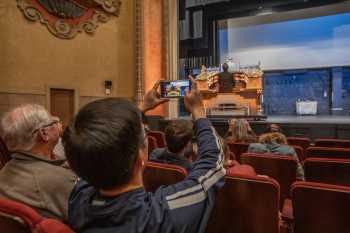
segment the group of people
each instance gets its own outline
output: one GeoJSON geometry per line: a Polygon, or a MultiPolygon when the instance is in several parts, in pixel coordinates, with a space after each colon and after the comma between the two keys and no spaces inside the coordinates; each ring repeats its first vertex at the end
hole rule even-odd
{"type": "MultiPolygon", "coordinates": [[[[256,137],[246,121],[239,120],[230,122],[229,135],[224,139],[220,138],[206,117],[201,96],[195,80],[191,77],[192,89],[187,91],[184,99],[186,108],[191,114],[193,121],[176,120],[171,122],[165,131],[166,135],[167,147],[154,150],[149,157],[145,126],[142,121],[146,113],[167,101],[159,98],[159,82],[145,95],[143,103],[139,106],[128,100],[120,98],[109,98],[95,101],[84,106],[64,130],[58,118],[53,116],[43,106],[32,104],[19,106],[4,115],[1,120],[0,129],[1,136],[12,153],[11,159],[0,171],[0,197],[22,202],[34,208],[43,216],[58,219],[66,223],[76,232],[163,232],[204,232],[210,213],[215,201],[216,190],[224,185],[225,168],[241,166],[229,160],[225,141],[229,140],[254,142],[256,137]],[[160,187],[155,193],[148,193],[143,189],[142,172],[148,157],[154,161],[172,163],[185,167],[189,175],[182,181],[173,185],[160,187]],[[196,160],[190,163],[187,157],[194,151],[192,141],[194,135],[196,140],[195,145],[196,160]],[[55,154],[56,148],[63,146],[65,159],[55,154]]],[[[250,150],[272,151],[277,150],[267,142],[282,144],[276,138],[261,136],[259,140],[261,144],[251,144],[250,150]]],[[[289,153],[294,156],[295,152],[290,149],[289,153]]]]}
{"type": "MultiPolygon", "coordinates": [[[[232,119],[228,121],[229,128],[224,138],[221,138],[221,143],[223,148],[225,161],[224,165],[228,173],[236,173],[241,171],[247,172],[250,174],[256,174],[252,167],[245,165],[241,165],[235,160],[235,156],[228,148],[227,143],[249,143],[248,152],[257,153],[287,155],[293,157],[297,162],[296,176],[298,180],[304,180],[304,171],[296,152],[293,147],[289,146],[286,137],[282,132],[282,129],[276,124],[271,124],[266,130],[266,132],[258,137],[250,126],[248,121],[244,119],[232,119]]],[[[151,153],[149,159],[156,162],[175,164],[184,167],[188,172],[191,168],[191,165],[189,156],[196,154],[196,143],[192,143],[192,127],[191,122],[184,120],[174,120],[169,123],[165,130],[165,135],[167,147],[156,149],[151,153]]]]}
{"type": "MultiPolygon", "coordinates": [[[[59,119],[53,116],[41,106],[32,104],[20,106],[5,114],[1,120],[1,136],[12,153],[12,158],[0,171],[0,196],[27,204],[46,217],[58,219],[66,223],[76,232],[204,232],[209,215],[214,203],[216,189],[223,185],[225,172],[223,155],[220,140],[210,122],[206,117],[200,93],[195,82],[191,77],[192,88],[184,98],[187,110],[191,113],[198,150],[197,160],[188,167],[189,171],[187,178],[175,185],[163,186],[153,193],[148,193],[143,189],[142,174],[148,156],[147,139],[143,120],[144,114],[166,101],[159,98],[158,83],[145,95],[143,104],[137,106],[131,101],[120,98],[109,98],[92,102],[83,107],[63,132],[59,119]],[[58,159],[54,152],[58,142],[62,142],[66,159],[58,159]]],[[[175,140],[174,147],[170,148],[176,155],[184,152],[175,140]]],[[[192,133],[184,137],[192,138],[192,133]]]]}
{"type": "Polygon", "coordinates": [[[285,155],[293,157],[297,162],[296,178],[299,180],[304,180],[304,171],[300,161],[296,152],[293,147],[289,146],[287,139],[282,130],[277,124],[270,124],[263,134],[258,137],[255,133],[251,128],[248,121],[244,119],[234,119],[229,121],[229,128],[226,137],[226,143],[231,142],[249,143],[248,152],[257,153],[263,153],[285,155]]]}

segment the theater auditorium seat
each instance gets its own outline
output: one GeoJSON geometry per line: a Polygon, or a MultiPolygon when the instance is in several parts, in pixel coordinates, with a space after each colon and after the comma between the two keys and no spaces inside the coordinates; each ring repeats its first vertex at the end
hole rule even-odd
{"type": "Polygon", "coordinates": [[[332,139],[317,139],[315,142],[315,146],[318,147],[329,147],[346,148],[350,148],[350,140],[332,139]]]}
{"type": "Polygon", "coordinates": [[[153,192],[157,190],[156,189],[162,185],[171,185],[183,180],[187,175],[187,171],[182,167],[181,166],[152,162],[148,161],[145,166],[145,168],[143,174],[143,179],[145,190],[149,192],[153,192]]]}
{"type": "Polygon", "coordinates": [[[323,158],[310,158],[305,160],[304,166],[306,181],[307,181],[332,184],[337,185],[341,185],[350,186],[350,159],[345,159],[323,158]]]}
{"type": "Polygon", "coordinates": [[[235,232],[240,233],[279,233],[279,185],[274,179],[270,178],[236,174],[234,175],[225,177],[225,186],[218,191],[216,201],[207,226],[206,233],[231,233],[235,232]]]}
{"type": "Polygon", "coordinates": [[[297,137],[287,137],[287,140],[289,145],[293,145],[302,147],[304,151],[309,147],[311,142],[309,138],[297,137]]]}
{"type": "Polygon", "coordinates": [[[148,146],[148,154],[149,156],[154,149],[158,148],[158,146],[157,141],[155,137],[147,135],[149,136],[147,136],[148,146]]]}
{"type": "Polygon", "coordinates": [[[317,147],[309,147],[306,151],[306,158],[314,157],[333,158],[346,158],[350,159],[350,148],[335,148],[317,147]]]}
{"type": "Polygon", "coordinates": [[[302,162],[305,160],[305,157],[303,148],[300,146],[298,146],[292,145],[293,148],[297,154],[299,161],[302,162]]]}
{"type": "Polygon", "coordinates": [[[30,207],[20,203],[13,201],[5,199],[0,199],[0,232],[9,233],[29,233],[33,232],[38,233],[74,233],[69,227],[62,223],[56,220],[44,218],[38,214],[35,210],[30,207]]]}
{"type": "Polygon", "coordinates": [[[242,155],[242,164],[247,164],[251,166],[255,169],[256,173],[260,175],[266,175],[278,181],[280,188],[280,194],[281,192],[280,201],[280,206],[282,210],[285,198],[290,198],[290,188],[292,183],[296,181],[296,173],[297,163],[295,159],[290,156],[281,155],[273,154],[262,154],[250,153],[246,153],[242,155]]]}
{"type": "Polygon", "coordinates": [[[316,183],[308,182],[297,182],[292,185],[292,196],[295,228],[293,233],[343,233],[350,232],[349,212],[350,206],[350,187],[316,183]]]}
{"type": "Polygon", "coordinates": [[[163,132],[159,131],[149,131],[148,133],[147,131],[147,136],[151,136],[155,138],[157,141],[157,143],[158,147],[162,148],[166,146],[165,134],[163,132]]]}
{"type": "Polygon", "coordinates": [[[228,142],[227,145],[228,146],[230,151],[234,154],[237,161],[240,162],[241,162],[241,156],[242,154],[247,152],[248,150],[249,144],[247,143],[232,143],[228,142]]]}
{"type": "Polygon", "coordinates": [[[10,154],[5,144],[1,138],[0,139],[0,170],[10,159],[10,154]]]}

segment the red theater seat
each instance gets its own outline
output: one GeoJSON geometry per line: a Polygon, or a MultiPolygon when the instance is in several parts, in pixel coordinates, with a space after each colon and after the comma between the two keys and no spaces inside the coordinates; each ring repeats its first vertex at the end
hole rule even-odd
{"type": "Polygon", "coordinates": [[[155,138],[157,142],[158,147],[162,148],[167,146],[166,145],[165,134],[163,132],[159,131],[149,131],[147,134],[147,136],[151,136],[155,138]]]}
{"type": "Polygon", "coordinates": [[[315,146],[318,147],[329,147],[346,148],[350,148],[350,140],[331,139],[330,139],[317,139],[315,142],[315,146]]]}
{"type": "Polygon", "coordinates": [[[147,136],[148,146],[148,154],[150,155],[153,150],[157,148],[158,148],[158,146],[157,141],[155,137],[147,135],[149,136],[147,136]]]}
{"type": "Polygon", "coordinates": [[[309,147],[306,151],[306,158],[314,157],[333,158],[349,158],[350,160],[350,148],[335,148],[317,147],[309,147]]]}
{"type": "Polygon", "coordinates": [[[292,194],[294,218],[294,222],[295,226],[294,233],[343,233],[350,232],[349,214],[350,204],[350,187],[307,182],[297,182],[292,185],[292,194]]]}
{"type": "Polygon", "coordinates": [[[281,189],[280,206],[282,209],[285,198],[290,198],[290,187],[292,183],[296,181],[296,173],[297,163],[295,159],[290,156],[279,155],[275,154],[263,154],[247,153],[242,155],[242,163],[247,164],[251,166],[255,169],[256,173],[260,175],[266,175],[278,181],[281,189]]]}
{"type": "Polygon", "coordinates": [[[228,146],[230,151],[234,154],[237,161],[240,162],[241,162],[241,156],[242,154],[247,152],[248,150],[249,144],[247,143],[234,143],[228,142],[227,145],[228,146]]]}
{"type": "Polygon", "coordinates": [[[279,186],[277,182],[271,178],[233,174],[235,175],[225,177],[225,186],[218,191],[216,201],[207,226],[206,233],[231,233],[235,232],[240,233],[279,233],[279,186]]]}
{"type": "Polygon", "coordinates": [[[332,184],[337,185],[341,185],[350,186],[350,159],[344,159],[322,158],[310,158],[305,160],[304,166],[306,181],[307,181],[332,184]]]}
{"type": "Polygon", "coordinates": [[[149,192],[153,192],[157,190],[157,188],[161,186],[162,185],[171,185],[183,180],[187,175],[187,171],[182,167],[175,165],[166,164],[148,161],[145,166],[145,168],[143,172],[143,179],[145,190],[149,192]]]}
{"type": "Polygon", "coordinates": [[[20,203],[13,201],[4,199],[0,199],[0,231],[5,233],[29,233],[33,232],[38,233],[74,233],[69,227],[62,223],[56,220],[52,219],[48,219],[44,218],[38,214],[35,210],[30,207],[20,203]]]}
{"type": "Polygon", "coordinates": [[[297,154],[299,161],[302,162],[305,160],[305,157],[303,148],[300,146],[298,146],[292,145],[293,148],[297,154]]]}
{"type": "Polygon", "coordinates": [[[245,175],[255,176],[257,175],[253,167],[252,167],[248,165],[242,165],[238,164],[236,165],[235,165],[226,169],[226,175],[228,175],[232,176],[236,174],[240,174],[245,175]]]}
{"type": "Polygon", "coordinates": [[[309,138],[297,137],[287,137],[288,143],[290,145],[294,146],[298,146],[302,147],[304,151],[309,147],[311,142],[309,138]]]}

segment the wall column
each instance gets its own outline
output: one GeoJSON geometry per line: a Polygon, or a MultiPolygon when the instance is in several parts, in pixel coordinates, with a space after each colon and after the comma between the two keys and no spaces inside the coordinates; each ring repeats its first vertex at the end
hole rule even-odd
{"type": "MultiPolygon", "coordinates": [[[[172,0],[165,0],[167,3],[165,9],[166,14],[165,18],[167,19],[167,28],[166,32],[168,36],[167,39],[167,68],[168,76],[169,80],[177,80],[179,76],[178,67],[178,44],[179,46],[178,37],[178,1],[172,0]]],[[[172,119],[174,118],[178,118],[178,105],[179,107],[178,99],[174,99],[169,102],[167,111],[168,117],[172,119]]]]}
{"type": "MultiPolygon", "coordinates": [[[[144,84],[144,88],[145,92],[151,89],[156,81],[160,79],[165,79],[164,75],[165,73],[164,69],[166,62],[164,58],[163,33],[163,0],[143,0],[143,56],[144,84]]],[[[158,115],[164,115],[165,113],[164,106],[160,106],[149,114],[158,115]]]]}

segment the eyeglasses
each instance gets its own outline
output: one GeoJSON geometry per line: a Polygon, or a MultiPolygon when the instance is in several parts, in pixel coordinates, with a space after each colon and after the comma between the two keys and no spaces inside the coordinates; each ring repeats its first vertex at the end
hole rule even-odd
{"type": "Polygon", "coordinates": [[[39,131],[41,129],[43,129],[54,125],[60,123],[60,119],[57,117],[52,117],[52,121],[49,123],[39,127],[39,128],[36,129],[32,131],[32,135],[33,135],[39,131]]]}

